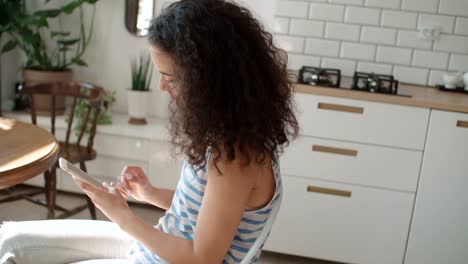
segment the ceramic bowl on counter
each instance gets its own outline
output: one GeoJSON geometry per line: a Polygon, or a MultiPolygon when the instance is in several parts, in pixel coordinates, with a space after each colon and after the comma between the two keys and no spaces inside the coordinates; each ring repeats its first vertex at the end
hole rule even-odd
{"type": "Polygon", "coordinates": [[[463,74],[459,72],[446,72],[443,77],[445,88],[450,89],[454,89],[458,86],[462,85],[464,78],[463,74]]]}

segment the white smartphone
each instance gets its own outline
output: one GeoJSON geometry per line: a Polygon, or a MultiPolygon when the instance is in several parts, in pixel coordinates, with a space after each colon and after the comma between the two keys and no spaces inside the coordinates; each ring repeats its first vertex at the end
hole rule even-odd
{"type": "Polygon", "coordinates": [[[76,176],[97,187],[101,187],[102,183],[95,178],[91,176],[77,167],[67,160],[63,158],[59,158],[59,165],[61,169],[70,174],[74,176],[76,176]]]}

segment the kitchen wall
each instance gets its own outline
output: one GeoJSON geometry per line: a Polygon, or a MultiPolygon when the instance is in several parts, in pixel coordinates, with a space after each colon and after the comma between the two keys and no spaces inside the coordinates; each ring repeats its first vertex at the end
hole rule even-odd
{"type": "MultiPolygon", "coordinates": [[[[142,51],[147,50],[148,46],[146,38],[135,37],[127,32],[124,23],[124,0],[100,0],[96,6],[96,16],[93,39],[85,55],[84,59],[90,67],[74,67],[74,79],[97,83],[107,89],[117,91],[117,100],[113,108],[114,112],[127,113],[127,90],[130,85],[130,66],[129,62],[131,57],[137,55],[142,51]]],[[[20,75],[20,69],[22,60],[18,51],[13,52],[2,56],[2,70],[1,74],[3,107],[9,105],[7,101],[12,99],[14,94],[13,85],[20,75]]],[[[252,11],[267,28],[273,28],[274,15],[276,0],[238,0],[249,7],[252,11]]],[[[152,116],[167,117],[167,106],[168,100],[167,96],[158,90],[158,75],[155,71],[152,81],[152,104],[148,110],[152,116]]],[[[63,18],[64,27],[69,29],[74,28],[78,25],[78,19],[77,14],[63,18]]],[[[161,7],[172,1],[164,1],[156,0],[156,15],[160,13],[161,7]]],[[[28,0],[32,8],[38,8],[44,1],[28,0]]],[[[65,3],[57,0],[50,3],[50,7],[65,3]]],[[[91,9],[86,7],[86,18],[90,17],[91,9]]],[[[4,36],[2,42],[7,41],[4,36]]],[[[52,23],[52,27],[57,26],[52,23]]]]}
{"type": "Polygon", "coordinates": [[[400,81],[419,84],[431,84],[442,83],[443,73],[447,71],[468,71],[468,0],[301,0],[279,0],[274,26],[277,43],[289,52],[289,67],[294,70],[306,65],[341,69],[343,74],[352,75],[355,70],[395,75],[400,81]],[[419,38],[419,32],[423,29],[439,29],[441,33],[439,39],[433,41],[419,38]]]}

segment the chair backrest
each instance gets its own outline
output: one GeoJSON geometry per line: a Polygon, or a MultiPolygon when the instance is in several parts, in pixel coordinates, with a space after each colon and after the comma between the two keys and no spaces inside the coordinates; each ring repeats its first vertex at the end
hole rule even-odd
{"type": "Polygon", "coordinates": [[[51,97],[51,111],[50,115],[51,121],[51,133],[55,135],[56,103],[56,98],[60,96],[73,98],[72,106],[69,113],[66,134],[65,145],[70,145],[70,134],[73,129],[73,126],[75,109],[78,99],[85,100],[86,106],[86,110],[84,116],[81,121],[80,128],[77,132],[78,136],[76,143],[80,147],[82,138],[85,133],[89,121],[92,121],[87,144],[87,151],[91,152],[92,150],[96,129],[99,114],[102,106],[104,91],[101,87],[88,83],[72,81],[63,81],[65,82],[31,83],[26,83],[21,92],[24,94],[29,95],[31,118],[34,125],[37,121],[37,117],[34,100],[35,95],[45,95],[51,97]]]}
{"type": "Polygon", "coordinates": [[[273,207],[270,213],[270,215],[263,228],[259,236],[256,240],[252,247],[249,250],[246,255],[239,264],[250,264],[257,254],[260,249],[266,241],[276,218],[278,214],[280,207],[282,198],[282,194],[280,194],[277,201],[278,205],[273,207]]]}

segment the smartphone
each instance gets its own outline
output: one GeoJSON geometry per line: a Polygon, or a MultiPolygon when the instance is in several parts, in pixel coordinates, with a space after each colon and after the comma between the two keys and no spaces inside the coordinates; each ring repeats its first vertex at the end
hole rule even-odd
{"type": "Polygon", "coordinates": [[[102,183],[98,180],[80,169],[67,160],[63,158],[59,158],[59,165],[61,169],[70,174],[84,180],[85,181],[97,187],[101,187],[102,183]]]}

